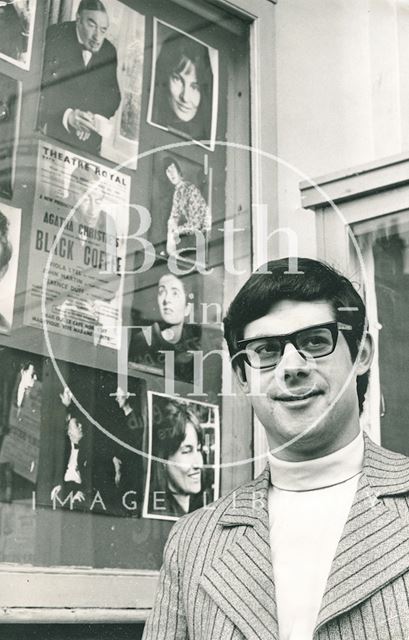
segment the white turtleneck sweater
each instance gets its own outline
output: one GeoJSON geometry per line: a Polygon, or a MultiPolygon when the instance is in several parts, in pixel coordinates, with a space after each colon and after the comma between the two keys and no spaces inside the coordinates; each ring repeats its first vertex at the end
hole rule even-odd
{"type": "Polygon", "coordinates": [[[283,461],[269,453],[272,486],[269,491],[270,538],[275,586],[280,640],[312,640],[313,634],[332,561],[352,504],[363,465],[364,447],[363,435],[361,432],[349,445],[331,454],[317,459],[298,462],[283,461]]]}

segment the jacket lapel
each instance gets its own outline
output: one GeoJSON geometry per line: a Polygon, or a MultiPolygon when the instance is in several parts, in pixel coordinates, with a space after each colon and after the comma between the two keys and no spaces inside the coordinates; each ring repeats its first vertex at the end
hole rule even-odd
{"type": "Polygon", "coordinates": [[[236,535],[232,544],[220,554],[206,570],[201,579],[201,584],[217,605],[242,633],[249,640],[278,640],[278,628],[269,534],[268,501],[269,471],[267,466],[265,471],[253,482],[246,485],[233,494],[232,501],[219,522],[223,527],[236,528],[236,535]]]}
{"type": "Polygon", "coordinates": [[[392,497],[409,491],[409,459],[378,447],[365,435],[365,453],[363,473],[331,567],[317,622],[316,630],[325,623],[357,605],[383,586],[409,569],[409,526],[406,503],[405,509],[399,512],[396,499],[392,497]]]}

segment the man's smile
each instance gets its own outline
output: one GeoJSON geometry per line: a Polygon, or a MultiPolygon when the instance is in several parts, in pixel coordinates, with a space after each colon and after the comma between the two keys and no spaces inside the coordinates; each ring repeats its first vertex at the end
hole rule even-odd
{"type": "Polygon", "coordinates": [[[321,390],[310,390],[312,391],[307,391],[289,394],[277,396],[274,399],[277,401],[289,403],[305,401],[317,396],[322,395],[325,393],[321,390]]]}

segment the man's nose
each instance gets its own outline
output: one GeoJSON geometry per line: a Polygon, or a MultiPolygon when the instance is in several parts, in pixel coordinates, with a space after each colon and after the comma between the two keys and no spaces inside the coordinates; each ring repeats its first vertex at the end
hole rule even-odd
{"type": "Polygon", "coordinates": [[[277,373],[286,379],[286,380],[292,377],[308,377],[311,371],[311,364],[308,359],[301,354],[292,343],[287,343],[285,346],[282,358],[277,368],[277,373]]]}

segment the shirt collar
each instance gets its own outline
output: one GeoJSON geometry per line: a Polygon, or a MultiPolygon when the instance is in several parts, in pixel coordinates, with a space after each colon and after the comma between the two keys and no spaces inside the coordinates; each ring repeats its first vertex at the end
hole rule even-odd
{"type": "Polygon", "coordinates": [[[329,487],[344,482],[360,473],[363,467],[364,455],[364,442],[363,435],[361,431],[353,441],[344,447],[326,456],[310,460],[295,462],[282,460],[269,453],[268,458],[272,486],[289,491],[305,491],[329,487]]]}

